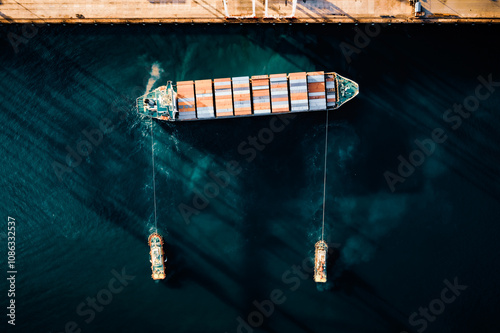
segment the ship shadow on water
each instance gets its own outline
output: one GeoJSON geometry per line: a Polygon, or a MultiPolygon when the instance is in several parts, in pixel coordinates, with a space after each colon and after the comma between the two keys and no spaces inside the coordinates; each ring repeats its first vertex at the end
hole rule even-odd
{"type": "Polygon", "coordinates": [[[334,278],[334,286],[330,291],[337,296],[349,302],[359,302],[361,307],[364,307],[376,314],[386,323],[387,330],[391,332],[399,332],[403,331],[410,332],[414,332],[414,329],[409,326],[407,314],[404,313],[391,304],[381,295],[376,292],[375,288],[368,283],[363,279],[352,269],[343,269],[340,274],[334,278]]]}
{"type": "Polygon", "coordinates": [[[185,262],[180,249],[176,244],[176,243],[170,240],[165,242],[164,247],[165,254],[167,258],[167,261],[165,265],[166,277],[164,280],[160,280],[160,283],[164,285],[169,288],[173,288],[175,289],[182,288],[183,282],[191,273],[185,269],[185,262]]]}
{"type": "MultiPolygon", "coordinates": [[[[244,296],[236,304],[228,294],[225,301],[233,305],[243,317],[255,310],[252,304],[254,300],[266,299],[269,295],[269,284],[281,285],[281,272],[274,272],[267,252],[287,263],[295,262],[307,254],[289,243],[303,243],[305,232],[284,225],[286,231],[286,235],[276,233],[270,230],[270,221],[293,221],[297,218],[286,206],[293,193],[297,193],[306,186],[304,177],[296,177],[307,172],[306,164],[297,148],[312,126],[318,123],[324,122],[324,111],[316,114],[298,115],[284,131],[277,134],[273,142],[267,145],[251,163],[246,163],[237,150],[238,145],[250,135],[256,135],[259,130],[269,125],[270,117],[209,121],[174,124],[160,124],[161,128],[166,131],[166,136],[176,135],[176,139],[190,146],[195,146],[205,155],[213,156],[217,159],[227,160],[234,159],[239,161],[243,168],[242,174],[238,178],[240,195],[244,192],[244,209],[239,214],[245,217],[239,222],[229,221],[226,216],[218,215],[222,221],[239,232],[246,241],[241,249],[242,270],[236,275],[226,268],[226,263],[207,256],[205,260],[213,263],[213,268],[217,267],[244,288],[244,296]],[[227,132],[227,127],[234,127],[236,131],[227,132]],[[293,165],[293,170],[284,166],[293,165]],[[264,187],[257,184],[267,184],[264,187]],[[269,211],[268,206],[274,207],[269,211]],[[199,133],[194,137],[192,133],[199,133]]],[[[218,282],[205,278],[200,281],[194,271],[190,271],[187,277],[210,290],[216,290],[224,288],[218,282]]],[[[307,332],[307,323],[303,323],[283,312],[282,315],[307,332]]],[[[332,120],[346,119],[344,115],[333,115],[332,120]]],[[[274,330],[265,322],[262,328],[268,331],[274,330]]],[[[187,246],[190,250],[195,251],[197,246],[187,246]]],[[[222,292],[218,292],[216,297],[221,297],[222,292]]]]}
{"type": "Polygon", "coordinates": [[[327,264],[328,280],[327,284],[317,284],[318,290],[331,292],[336,298],[340,298],[347,302],[359,302],[362,306],[376,314],[387,324],[386,328],[391,332],[399,332],[404,331],[409,332],[413,332],[408,323],[406,315],[378,294],[375,288],[357,274],[354,267],[350,267],[341,260],[341,248],[330,248],[328,252],[327,264]]]}
{"type": "MultiPolygon", "coordinates": [[[[291,244],[308,244],[304,237],[305,229],[299,225],[288,229],[286,235],[276,235],[271,229],[270,222],[277,219],[293,221],[297,219],[296,215],[289,211],[285,203],[291,200],[290,193],[297,193],[307,186],[305,177],[296,177],[310,172],[298,148],[312,128],[324,126],[324,112],[315,113],[299,115],[285,131],[276,136],[275,140],[263,150],[255,160],[244,168],[245,176],[240,178],[239,193],[247,193],[245,200],[244,220],[236,224],[227,222],[233,228],[237,228],[248,241],[243,248],[244,272],[243,276],[236,276],[217,260],[207,257],[206,261],[214,261],[214,267],[218,266],[233,279],[246,286],[244,300],[241,304],[231,301],[231,296],[224,297],[225,301],[237,307],[243,316],[255,310],[252,304],[254,300],[267,299],[270,285],[265,281],[272,281],[278,286],[281,282],[276,277],[276,273],[269,270],[270,260],[266,250],[286,262],[295,262],[309,251],[291,244]],[[267,191],[255,184],[254,179],[259,179],[259,183],[266,184],[267,191]],[[293,174],[279,165],[293,165],[293,174]],[[274,159],[280,162],[269,165],[265,163],[274,159]],[[262,208],[273,206],[271,211],[262,208]]],[[[224,159],[239,157],[235,153],[237,145],[249,135],[254,135],[268,124],[269,119],[264,118],[207,121],[196,123],[174,124],[160,124],[168,136],[173,135],[189,145],[195,146],[205,154],[224,159]],[[238,128],[239,136],[224,131],[228,126],[238,128]],[[192,136],[193,132],[199,133],[199,136],[192,136]],[[220,146],[220,140],[226,141],[230,138],[220,146]],[[228,150],[234,153],[228,156],[228,150]]],[[[381,315],[391,328],[404,329],[400,315],[390,313],[395,311],[390,305],[380,308],[380,299],[367,284],[358,278],[354,279],[355,273],[342,265],[339,249],[331,248],[328,264],[329,275],[333,285],[328,288],[337,295],[355,295],[368,308],[381,315]]],[[[194,270],[189,271],[185,277],[211,290],[222,288],[217,281],[197,280],[194,270]]],[[[347,122],[349,125],[357,115],[339,112],[330,118],[330,126],[335,128],[337,123],[347,122]]],[[[303,322],[286,312],[278,309],[281,315],[296,326],[308,331],[307,323],[303,322]]],[[[369,191],[377,192],[386,185],[378,182],[368,187],[369,191]]],[[[366,193],[367,188],[354,187],[339,190],[366,193]]],[[[272,331],[271,327],[265,322],[261,328],[272,331]]],[[[222,221],[227,221],[227,217],[220,215],[222,221]]],[[[322,135],[318,135],[316,139],[320,141],[322,135]]],[[[370,173],[369,168],[365,172],[370,173]]]]}

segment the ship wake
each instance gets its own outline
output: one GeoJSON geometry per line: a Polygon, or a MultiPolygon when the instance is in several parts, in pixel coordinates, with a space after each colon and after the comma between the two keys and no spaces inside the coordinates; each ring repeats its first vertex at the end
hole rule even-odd
{"type": "Polygon", "coordinates": [[[163,72],[163,70],[158,62],[156,62],[152,64],[150,72],[150,77],[147,84],[145,94],[148,94],[151,90],[156,82],[160,77],[163,72]]]}

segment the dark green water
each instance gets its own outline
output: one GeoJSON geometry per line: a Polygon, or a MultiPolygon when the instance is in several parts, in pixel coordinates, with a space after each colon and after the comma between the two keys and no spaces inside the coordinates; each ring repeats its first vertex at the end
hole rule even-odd
{"type": "Polygon", "coordinates": [[[478,88],[480,76],[500,82],[498,26],[386,26],[348,58],[341,49],[356,44],[354,26],[160,26],[41,27],[14,50],[7,38],[22,34],[22,26],[0,26],[1,138],[1,270],[7,277],[7,216],[16,218],[16,326],[7,325],[8,283],[1,281],[2,332],[279,332],[499,332],[499,240],[500,85],[478,88]],[[161,71],[153,87],[178,80],[317,70],[335,71],[359,83],[361,95],[330,115],[325,238],[330,246],[329,283],[317,287],[306,269],[321,231],[325,112],[306,114],[276,121],[284,126],[253,156],[247,143],[271,126],[271,117],[173,124],[154,123],[159,232],[165,235],[168,279],[156,284],[150,278],[147,237],[154,228],[151,172],[150,127],[133,110],[134,99],[145,91],[153,67],[161,71]],[[74,158],[58,177],[54,166],[63,166],[69,150],[77,150],[104,118],[111,128],[83,159],[74,158]],[[193,197],[208,188],[218,194],[186,221],[179,210],[181,204],[193,206],[193,197]],[[384,174],[398,175],[399,157],[420,164],[411,172],[391,190],[384,174]],[[445,142],[428,144],[435,128],[441,128],[445,142]],[[238,162],[238,174],[223,179],[229,162],[238,162]],[[448,113],[468,97],[466,106],[474,112],[448,113]],[[417,141],[427,143],[430,157],[417,152],[417,141]],[[456,279],[466,290],[444,291],[456,279]],[[121,281],[115,276],[124,273],[129,278],[121,281]],[[430,307],[428,316],[418,312],[430,307]],[[213,179],[218,173],[222,187],[213,179]],[[255,303],[265,306],[259,313],[255,303]]]}

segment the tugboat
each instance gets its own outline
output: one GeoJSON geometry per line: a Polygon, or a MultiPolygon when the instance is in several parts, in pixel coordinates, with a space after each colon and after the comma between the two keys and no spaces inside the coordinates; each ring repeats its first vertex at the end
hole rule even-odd
{"type": "Polygon", "coordinates": [[[167,259],[164,255],[163,245],[164,243],[162,237],[158,233],[154,232],[149,236],[148,240],[150,248],[150,258],[152,273],[152,279],[157,280],[165,279],[165,267],[164,263],[167,259]]]}
{"type": "Polygon", "coordinates": [[[327,281],[326,266],[326,259],[328,247],[324,240],[319,240],[315,245],[315,260],[314,277],[314,281],[324,283],[327,281]]]}

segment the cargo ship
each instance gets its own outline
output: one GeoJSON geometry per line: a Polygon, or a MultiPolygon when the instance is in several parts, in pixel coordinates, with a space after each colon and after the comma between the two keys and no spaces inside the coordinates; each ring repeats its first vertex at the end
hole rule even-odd
{"type": "Polygon", "coordinates": [[[175,84],[170,81],[166,84],[136,99],[136,105],[138,113],[153,118],[166,121],[188,121],[268,115],[292,112],[303,112],[329,110],[336,109],[359,94],[359,88],[357,83],[334,72],[320,72],[262,75],[189,81],[180,81],[175,84]]]}
{"type": "Polygon", "coordinates": [[[323,283],[327,281],[326,264],[326,259],[328,247],[325,241],[321,240],[315,244],[315,256],[314,277],[314,281],[323,283]]]}
{"type": "Polygon", "coordinates": [[[163,245],[164,243],[162,238],[159,234],[155,232],[149,236],[148,241],[150,248],[150,258],[152,273],[152,278],[155,280],[160,280],[165,278],[165,267],[164,262],[168,259],[164,258],[164,254],[163,245]]]}

